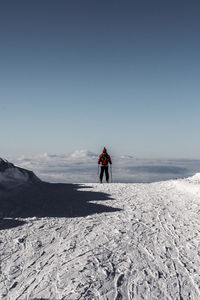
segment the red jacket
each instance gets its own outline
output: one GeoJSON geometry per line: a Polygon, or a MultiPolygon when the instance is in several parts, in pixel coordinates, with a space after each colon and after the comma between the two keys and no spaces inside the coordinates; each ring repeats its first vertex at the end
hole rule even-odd
{"type": "Polygon", "coordinates": [[[104,151],[103,152],[100,156],[99,154],[98,164],[100,164],[102,166],[108,166],[108,163],[112,164],[112,162],[110,156],[106,153],[108,152],[104,151]]]}

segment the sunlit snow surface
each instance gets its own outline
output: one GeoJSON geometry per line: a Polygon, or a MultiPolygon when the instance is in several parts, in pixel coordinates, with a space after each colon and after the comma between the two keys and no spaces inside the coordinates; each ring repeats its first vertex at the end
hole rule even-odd
{"type": "MultiPolygon", "coordinates": [[[[87,184],[77,187],[75,192],[72,186],[67,186],[65,190],[70,192],[64,196],[65,186],[53,185],[51,193],[58,195],[58,205],[60,196],[66,197],[66,202],[70,200],[70,194],[75,201],[87,203],[88,210],[81,214],[80,210],[73,214],[73,204],[71,214],[67,217],[59,211],[52,216],[51,201],[44,203],[42,198],[38,198],[38,194],[35,190],[36,203],[39,199],[43,216],[31,216],[30,211],[26,206],[26,217],[21,217],[25,208],[12,206],[13,211],[6,211],[10,218],[1,219],[0,244],[1,271],[0,290],[0,299],[55,299],[64,299],[68,300],[83,299],[107,299],[111,300],[128,299],[200,299],[200,173],[191,178],[146,184],[87,184]],[[48,217],[44,215],[46,210],[48,217]]],[[[48,186],[41,187],[41,192],[45,196],[48,186]]]]}

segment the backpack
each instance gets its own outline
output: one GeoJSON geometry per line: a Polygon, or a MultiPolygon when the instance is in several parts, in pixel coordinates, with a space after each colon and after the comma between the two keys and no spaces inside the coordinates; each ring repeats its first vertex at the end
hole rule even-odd
{"type": "Polygon", "coordinates": [[[103,153],[100,158],[100,161],[103,166],[108,165],[109,158],[107,154],[105,153],[103,153]]]}

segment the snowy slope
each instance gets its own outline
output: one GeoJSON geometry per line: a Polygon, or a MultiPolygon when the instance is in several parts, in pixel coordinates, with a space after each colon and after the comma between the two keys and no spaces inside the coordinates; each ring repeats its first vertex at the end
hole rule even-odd
{"type": "Polygon", "coordinates": [[[0,158],[0,182],[1,186],[7,187],[14,186],[19,184],[28,183],[32,183],[39,182],[40,180],[33,172],[16,166],[13,164],[7,161],[0,158]]]}
{"type": "Polygon", "coordinates": [[[14,204],[6,213],[13,218],[5,218],[0,221],[0,254],[1,260],[0,299],[55,299],[107,299],[111,300],[128,299],[200,299],[200,220],[199,216],[200,208],[200,174],[188,179],[169,181],[146,184],[101,184],[78,185],[36,184],[34,190],[26,190],[21,207],[18,199],[19,210],[14,204]],[[41,213],[34,209],[35,217],[25,204],[29,201],[29,197],[35,197],[36,204],[40,202],[41,213]],[[61,209],[57,208],[55,204],[56,200],[61,209]]]}

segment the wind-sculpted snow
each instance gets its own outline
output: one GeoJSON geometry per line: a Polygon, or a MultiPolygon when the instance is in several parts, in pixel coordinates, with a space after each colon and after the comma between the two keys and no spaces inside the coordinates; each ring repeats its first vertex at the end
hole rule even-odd
{"type": "MultiPolygon", "coordinates": [[[[200,191],[199,174],[188,179],[144,184],[93,184],[76,186],[73,200],[79,197],[79,202],[88,203],[112,207],[112,211],[101,211],[97,214],[94,210],[87,214],[85,210],[83,216],[64,217],[64,213],[60,216],[40,216],[32,217],[27,215],[19,217],[21,212],[14,211],[14,217],[5,219],[18,221],[23,223],[1,230],[0,245],[1,268],[0,295],[1,299],[21,300],[30,299],[74,300],[79,299],[106,299],[110,300],[129,299],[140,299],[181,300],[189,299],[196,300],[200,299],[200,221],[199,217],[200,205],[200,193],[192,193],[193,187],[200,191]]],[[[58,205],[61,192],[50,188],[49,196],[53,192],[57,197],[58,205]]],[[[41,197],[41,207],[45,207],[46,203],[41,197]]],[[[48,187],[45,185],[43,193],[45,194],[48,187]]],[[[67,188],[62,191],[67,194],[67,188]]],[[[72,187],[67,187],[69,192],[72,187]]],[[[66,196],[66,201],[70,198],[66,196]]]]}
{"type": "Polygon", "coordinates": [[[176,187],[181,190],[185,193],[191,193],[195,195],[200,197],[200,173],[199,173],[195,175],[186,179],[180,180],[176,182],[176,187]]]}

